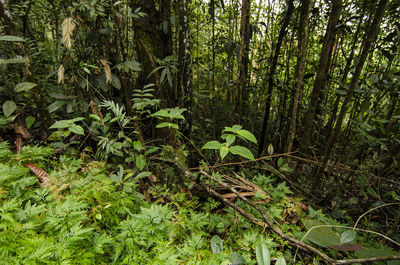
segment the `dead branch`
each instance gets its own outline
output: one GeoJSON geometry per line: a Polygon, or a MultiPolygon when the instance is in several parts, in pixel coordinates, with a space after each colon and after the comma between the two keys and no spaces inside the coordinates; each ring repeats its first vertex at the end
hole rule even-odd
{"type": "Polygon", "coordinates": [[[270,220],[267,213],[264,209],[250,201],[233,187],[226,183],[213,177],[201,169],[199,173],[229,190],[246,203],[258,211],[262,215],[263,221],[256,218],[251,214],[247,212],[242,208],[238,206],[234,203],[228,200],[205,183],[199,181],[192,173],[192,172],[186,169],[177,161],[169,159],[155,158],[150,159],[166,163],[171,164],[180,171],[187,178],[198,183],[200,186],[210,194],[225,204],[236,210],[249,220],[255,224],[263,227],[267,227],[280,237],[286,240],[291,244],[309,253],[319,256],[329,264],[340,264],[363,263],[388,260],[400,260],[400,256],[390,256],[370,258],[360,259],[336,260],[323,253],[312,246],[308,244],[286,235],[280,229],[276,228],[270,220]]]}

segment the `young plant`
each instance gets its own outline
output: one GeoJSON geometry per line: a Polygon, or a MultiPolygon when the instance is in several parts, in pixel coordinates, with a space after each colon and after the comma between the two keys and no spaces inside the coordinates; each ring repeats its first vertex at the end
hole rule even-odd
{"type": "Polygon", "coordinates": [[[239,138],[247,142],[248,141],[257,144],[257,141],[254,135],[250,132],[241,128],[243,127],[239,125],[234,125],[231,127],[226,127],[222,132],[221,138],[225,140],[224,144],[218,141],[210,141],[205,144],[201,149],[210,149],[219,150],[220,156],[222,160],[230,153],[234,155],[238,155],[245,158],[250,160],[254,160],[254,156],[248,148],[238,145],[232,145],[238,137],[239,138]]]}

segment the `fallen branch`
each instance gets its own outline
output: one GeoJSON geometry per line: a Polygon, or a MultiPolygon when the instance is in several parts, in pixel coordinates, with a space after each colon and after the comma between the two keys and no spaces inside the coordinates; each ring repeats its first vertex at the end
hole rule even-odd
{"type": "Polygon", "coordinates": [[[390,256],[359,259],[335,260],[312,246],[289,236],[283,233],[280,229],[276,228],[270,220],[267,213],[264,209],[250,201],[231,186],[224,182],[213,177],[201,169],[199,173],[229,190],[246,203],[258,211],[259,211],[262,216],[263,220],[259,220],[239,206],[223,197],[222,195],[217,192],[208,185],[202,182],[199,182],[192,172],[186,169],[175,160],[158,158],[152,158],[150,159],[170,164],[177,168],[187,178],[198,183],[200,186],[210,194],[225,204],[236,210],[249,220],[255,224],[264,227],[269,227],[269,229],[282,238],[288,241],[290,244],[295,246],[310,253],[320,257],[329,264],[340,264],[363,263],[378,261],[393,260],[400,260],[400,256],[390,256]]]}

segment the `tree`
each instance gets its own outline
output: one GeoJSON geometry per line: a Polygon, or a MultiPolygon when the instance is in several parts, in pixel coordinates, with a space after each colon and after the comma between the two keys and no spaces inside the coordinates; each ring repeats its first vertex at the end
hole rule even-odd
{"type": "Polygon", "coordinates": [[[328,24],[326,29],[323,46],[322,47],[319,62],[319,64],[314,84],[313,89],[310,96],[310,101],[307,112],[305,117],[302,141],[302,146],[305,147],[310,145],[310,140],[312,136],[313,132],[312,133],[314,119],[315,117],[318,104],[321,103],[321,91],[324,85],[324,79],[326,75],[328,63],[335,37],[336,27],[339,16],[342,3],[342,0],[333,0],[331,4],[331,12],[328,24]]]}
{"type": "Polygon", "coordinates": [[[309,17],[311,9],[313,2],[312,0],[304,0],[302,3],[300,21],[299,26],[298,57],[295,74],[295,91],[294,96],[292,102],[292,112],[290,117],[290,121],[288,137],[286,145],[286,152],[291,152],[293,142],[295,137],[296,129],[298,107],[299,103],[299,99],[303,84],[304,69],[306,57],[307,49],[308,38],[309,22],[309,17]]]}
{"type": "Polygon", "coordinates": [[[237,123],[240,123],[241,117],[243,110],[243,106],[244,102],[243,95],[246,91],[246,84],[248,72],[248,68],[249,60],[248,56],[249,52],[250,32],[250,0],[242,0],[241,16],[240,29],[241,42],[240,43],[240,50],[238,68],[238,75],[236,83],[236,100],[235,109],[237,117],[237,123]]]}
{"type": "Polygon", "coordinates": [[[268,125],[270,110],[271,106],[272,94],[274,86],[274,77],[277,67],[278,59],[283,41],[287,33],[287,28],[289,24],[291,16],[294,10],[293,0],[289,0],[287,4],[288,6],[280,29],[278,38],[274,53],[271,53],[271,56],[270,56],[272,63],[269,71],[264,78],[262,86],[264,88],[268,83],[265,112],[264,117],[259,143],[258,152],[258,156],[261,156],[264,150],[265,144],[265,140],[266,132],[268,125]]]}

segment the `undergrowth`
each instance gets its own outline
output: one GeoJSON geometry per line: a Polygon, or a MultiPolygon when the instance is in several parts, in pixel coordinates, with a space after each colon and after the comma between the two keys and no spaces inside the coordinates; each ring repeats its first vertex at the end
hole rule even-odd
{"type": "MultiPolygon", "coordinates": [[[[310,257],[302,253],[298,253],[282,239],[264,229],[251,223],[232,208],[227,208],[214,199],[195,194],[183,189],[173,189],[162,183],[152,185],[143,190],[144,180],[122,170],[121,179],[115,179],[109,171],[105,162],[93,161],[85,163],[75,155],[56,155],[53,149],[47,147],[25,146],[17,156],[12,152],[7,142],[1,142],[0,147],[0,264],[7,264],[256,264],[259,258],[256,254],[260,245],[269,248],[272,257],[284,257],[291,264],[320,264],[319,259],[310,257]],[[39,183],[38,178],[24,166],[25,162],[36,163],[49,173],[46,183],[39,183]]],[[[269,202],[263,194],[256,194],[256,198],[262,202],[273,220],[287,234],[300,239],[305,235],[306,231],[299,220],[307,215],[297,207],[296,199],[290,197],[291,191],[284,183],[276,184],[273,178],[258,174],[252,180],[270,195],[269,202]]],[[[310,207],[308,213],[309,222],[302,223],[314,226],[322,223],[339,224],[310,207]]],[[[320,239],[334,230],[310,233],[310,241],[320,246],[326,242],[320,239]]],[[[237,205],[257,216],[257,211],[237,200],[237,205]]],[[[332,256],[338,257],[337,251],[326,249],[332,256]]],[[[359,235],[358,240],[368,240],[359,235]]]]}

